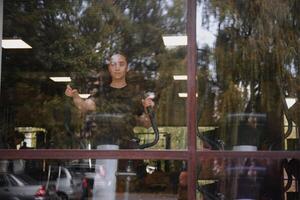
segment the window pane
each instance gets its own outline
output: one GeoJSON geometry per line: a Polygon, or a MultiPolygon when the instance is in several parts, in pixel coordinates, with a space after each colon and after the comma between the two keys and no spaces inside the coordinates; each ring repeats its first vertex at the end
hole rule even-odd
{"type": "Polygon", "coordinates": [[[289,159],[249,158],[245,157],[235,158],[218,157],[210,159],[199,159],[198,178],[197,182],[198,188],[198,195],[205,199],[288,199],[286,200],[295,199],[299,199],[299,173],[298,175],[300,164],[299,159],[287,158],[289,159]]]}
{"type": "MultiPolygon", "coordinates": [[[[10,186],[5,194],[0,187],[0,197],[5,196],[7,198],[31,198],[35,195],[46,198],[53,198],[58,196],[70,199],[127,199],[136,200],[141,199],[145,200],[156,199],[160,199],[175,200],[179,198],[186,198],[186,189],[187,185],[185,173],[186,167],[185,162],[178,160],[140,160],[92,159],[85,159],[81,160],[22,160],[25,164],[24,169],[15,172],[13,165],[19,163],[11,160],[8,162],[1,162],[2,172],[2,176],[13,177],[17,184],[10,186]],[[61,170],[66,176],[58,176],[57,169],[61,170]],[[25,181],[24,177],[28,179],[37,181],[25,181]]],[[[4,181],[1,186],[5,186],[4,181]]]]}
{"type": "Polygon", "coordinates": [[[295,151],[300,149],[299,142],[299,105],[299,52],[299,27],[295,24],[298,18],[298,4],[291,1],[273,1],[272,5],[265,1],[249,1],[241,3],[240,1],[201,1],[197,7],[198,77],[198,114],[199,136],[201,140],[201,148],[248,151],[265,150],[290,150],[295,151]]]}
{"type": "Polygon", "coordinates": [[[185,98],[180,97],[179,93],[186,93],[186,5],[184,0],[142,1],[58,1],[13,1],[4,1],[2,74],[1,97],[1,148],[68,148],[93,149],[102,144],[115,144],[122,148],[132,148],[181,149],[186,148],[186,127],[185,98]],[[157,145],[152,148],[152,142],[156,140],[151,124],[146,107],[154,106],[155,117],[154,127],[158,127],[160,139],[157,145]],[[182,80],[174,80],[174,75],[180,75],[182,80]],[[151,100],[141,101],[151,96],[151,100]]]}

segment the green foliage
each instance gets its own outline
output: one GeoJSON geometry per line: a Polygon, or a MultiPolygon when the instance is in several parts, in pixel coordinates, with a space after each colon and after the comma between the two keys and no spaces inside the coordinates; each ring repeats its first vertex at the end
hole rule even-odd
{"type": "MultiPolygon", "coordinates": [[[[255,0],[251,1],[239,0],[199,0],[204,9],[202,25],[210,30],[212,23],[217,23],[215,32],[216,40],[213,48],[209,49],[209,53],[206,53],[207,62],[200,66],[198,76],[200,99],[199,104],[202,109],[200,121],[203,124],[216,124],[225,127],[228,119],[228,114],[235,113],[247,113],[254,112],[267,114],[268,118],[263,137],[271,141],[280,136],[284,132],[282,127],[283,115],[282,117],[283,108],[279,92],[282,88],[290,97],[296,97],[299,99],[299,86],[300,59],[299,36],[300,2],[296,0],[255,0]],[[214,116],[207,119],[206,115],[214,116]],[[214,102],[213,106],[208,102],[214,102]],[[276,79],[280,79],[279,83],[276,79]],[[214,110],[210,109],[212,106],[214,110]]],[[[223,129],[220,134],[228,135],[228,130],[223,129]]]]}
{"type": "Polygon", "coordinates": [[[263,106],[268,111],[272,109],[271,102],[279,98],[276,92],[278,86],[274,85],[275,77],[287,78],[295,76],[299,71],[299,54],[295,53],[299,51],[299,22],[299,12],[295,10],[299,7],[299,1],[275,1],[263,0],[256,1],[228,0],[226,1],[212,0],[203,2],[205,8],[203,24],[208,27],[211,20],[211,16],[215,16],[218,23],[217,38],[213,54],[215,62],[217,82],[216,84],[220,87],[220,91],[225,95],[230,88],[231,83],[238,85],[242,84],[244,88],[250,86],[252,94],[256,93],[261,96],[260,102],[251,102],[256,105],[255,111],[261,111],[263,106]],[[259,91],[254,91],[255,86],[259,88],[259,91]],[[290,69],[295,67],[295,71],[290,69]]]}
{"type": "MultiPolygon", "coordinates": [[[[78,89],[82,92],[88,92],[85,78],[92,72],[104,69],[105,63],[111,54],[115,52],[124,52],[128,57],[129,63],[136,75],[131,76],[142,82],[144,87],[155,91],[161,91],[171,80],[167,75],[175,64],[168,61],[170,56],[165,50],[161,37],[163,33],[185,33],[184,5],[181,0],[175,0],[173,5],[167,0],[149,1],[104,1],[70,0],[56,1],[50,0],[28,1],[11,0],[4,2],[4,13],[3,38],[21,38],[33,47],[29,50],[3,50],[3,73],[2,98],[2,104],[15,106],[15,125],[22,126],[33,126],[45,127],[56,138],[62,139],[61,133],[66,133],[62,123],[65,106],[71,106],[64,95],[64,84],[55,85],[47,78],[52,75],[72,76],[78,89]],[[159,77],[166,77],[162,82],[159,77]],[[58,112],[62,115],[57,118],[58,112]]],[[[82,124],[79,119],[73,116],[72,126],[75,133],[79,133],[82,124]]],[[[184,58],[178,56],[179,61],[184,58]]],[[[176,56],[176,51],[171,54],[176,56]]]]}

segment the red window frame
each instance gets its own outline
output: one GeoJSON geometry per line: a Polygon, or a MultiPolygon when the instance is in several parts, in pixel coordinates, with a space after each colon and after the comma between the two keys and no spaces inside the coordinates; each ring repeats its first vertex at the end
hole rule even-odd
{"type": "MultiPolygon", "coordinates": [[[[294,151],[263,151],[255,152],[223,151],[197,151],[196,138],[196,116],[197,112],[196,91],[196,62],[197,58],[196,35],[196,0],[187,0],[187,27],[188,41],[187,52],[188,64],[187,62],[188,79],[187,83],[188,91],[187,106],[186,104],[187,112],[188,146],[187,150],[165,150],[161,151],[157,150],[115,150],[117,151],[109,150],[99,151],[95,150],[65,149],[47,149],[25,150],[14,150],[0,149],[0,159],[73,159],[90,158],[94,159],[105,158],[130,159],[149,159],[172,160],[183,160],[188,162],[188,200],[196,200],[196,195],[197,163],[199,164],[200,160],[204,159],[219,158],[239,158],[243,157],[262,158],[276,159],[295,158],[300,159],[300,152],[294,151]]],[[[3,6],[3,0],[0,0],[2,4],[3,6]]]]}

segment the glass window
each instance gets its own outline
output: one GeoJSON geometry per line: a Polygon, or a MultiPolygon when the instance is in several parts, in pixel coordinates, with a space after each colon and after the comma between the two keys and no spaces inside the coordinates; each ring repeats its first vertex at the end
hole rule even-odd
{"type": "Polygon", "coordinates": [[[272,151],[299,151],[300,143],[298,127],[299,101],[298,81],[299,77],[299,57],[298,53],[299,45],[299,34],[298,27],[295,23],[298,15],[298,4],[288,1],[275,1],[270,4],[265,1],[200,1],[197,6],[197,48],[198,120],[198,147],[200,155],[208,150],[218,150],[225,154],[225,150],[231,151],[233,158],[226,159],[226,156],[209,158],[201,157],[199,173],[198,190],[205,199],[295,199],[299,198],[298,182],[293,174],[300,158],[286,159],[280,159],[277,154],[270,158],[272,151]],[[260,155],[263,150],[265,159],[252,157],[260,155]]]}
{"type": "MultiPolygon", "coordinates": [[[[17,186],[7,193],[7,197],[11,197],[17,192],[21,191],[18,198],[34,197],[35,193],[42,188],[50,193],[42,194],[48,198],[58,196],[70,199],[146,199],[177,199],[178,196],[186,198],[187,193],[187,180],[185,175],[186,165],[184,161],[180,160],[156,160],[152,159],[146,160],[104,159],[81,159],[77,160],[49,160],[24,160],[25,163],[28,163],[27,167],[23,169],[22,175],[14,175],[16,172],[6,172],[7,178],[14,179],[21,183],[23,183],[23,179],[34,179],[40,182],[34,182],[27,184],[11,184],[17,186]],[[77,174],[75,176],[65,176],[61,175],[58,179],[58,170],[60,167],[63,173],[77,174]],[[45,168],[38,167],[42,162],[45,168]]],[[[0,182],[3,186],[7,184],[4,176],[0,176],[0,182]]],[[[11,160],[10,163],[17,163],[11,160]]]]}
{"type": "Polygon", "coordinates": [[[294,24],[298,14],[297,5],[287,1],[281,2],[277,1],[270,5],[264,1],[255,2],[251,1],[244,2],[236,1],[228,3],[227,1],[203,1],[197,8],[197,39],[198,61],[197,65],[198,99],[198,115],[199,135],[202,141],[201,148],[249,151],[264,150],[299,150],[299,134],[298,130],[299,122],[297,115],[299,111],[298,100],[299,57],[297,52],[299,48],[298,34],[298,27],[294,24]]]}
{"type": "Polygon", "coordinates": [[[213,1],[187,0],[127,1],[30,1],[0,0],[0,11],[3,5],[3,24],[0,14],[0,23],[3,27],[1,71],[0,122],[0,144],[1,160],[0,165],[1,173],[26,173],[41,182],[28,190],[30,198],[35,195],[53,198],[79,198],[92,196],[107,200],[109,195],[123,199],[275,199],[299,199],[299,130],[298,125],[299,23],[299,3],[295,1],[213,1]],[[58,171],[49,170],[49,166],[62,169],[59,180],[58,171]]]}
{"type": "Polygon", "coordinates": [[[17,149],[21,148],[38,149],[53,148],[94,149],[103,144],[117,144],[121,149],[136,148],[148,148],[160,137],[158,144],[151,148],[160,149],[186,149],[186,129],[185,98],[180,95],[186,92],[186,47],[187,43],[186,28],[186,3],[181,0],[167,1],[112,2],[106,1],[64,1],[60,2],[44,1],[4,1],[3,30],[2,80],[1,101],[2,111],[3,148],[17,149]],[[152,107],[155,117],[148,117],[148,107],[152,107]],[[185,77],[179,81],[175,76],[185,77]],[[162,133],[155,136],[156,130],[162,133]]]}
{"type": "Polygon", "coordinates": [[[295,199],[299,198],[297,175],[299,164],[299,159],[292,158],[284,159],[280,159],[240,157],[231,158],[221,157],[214,157],[216,158],[204,159],[199,158],[198,178],[197,185],[198,195],[205,199],[275,199],[295,199]],[[277,176],[272,175],[274,172],[275,166],[282,165],[282,168],[277,168],[277,176]],[[275,190],[276,186],[280,189],[275,190]]]}

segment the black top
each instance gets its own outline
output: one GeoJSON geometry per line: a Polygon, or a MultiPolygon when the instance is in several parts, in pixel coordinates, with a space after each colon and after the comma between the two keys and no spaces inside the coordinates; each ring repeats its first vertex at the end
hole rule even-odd
{"type": "Polygon", "coordinates": [[[95,146],[103,144],[116,144],[121,146],[133,137],[133,129],[136,124],[136,118],[143,113],[142,96],[136,90],[133,86],[128,86],[128,85],[122,88],[114,88],[110,86],[105,86],[103,92],[95,94],[92,98],[96,105],[96,112],[87,115],[86,121],[86,125],[91,131],[93,142],[95,146]]]}

